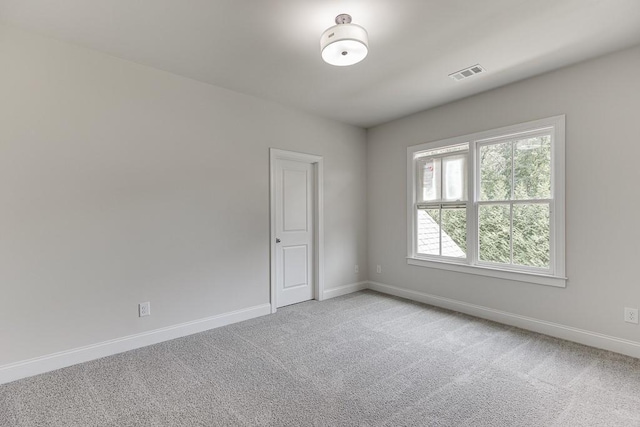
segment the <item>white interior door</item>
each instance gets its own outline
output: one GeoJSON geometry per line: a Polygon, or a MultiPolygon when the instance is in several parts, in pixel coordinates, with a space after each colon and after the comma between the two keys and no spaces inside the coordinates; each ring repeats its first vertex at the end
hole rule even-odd
{"type": "Polygon", "coordinates": [[[300,161],[277,159],[275,174],[275,227],[276,235],[275,256],[276,306],[280,307],[312,299],[314,295],[314,241],[314,172],[312,164],[300,161]]]}

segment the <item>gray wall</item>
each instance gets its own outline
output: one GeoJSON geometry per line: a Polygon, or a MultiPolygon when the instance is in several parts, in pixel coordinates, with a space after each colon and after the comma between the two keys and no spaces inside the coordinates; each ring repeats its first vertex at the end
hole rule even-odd
{"type": "Polygon", "coordinates": [[[268,147],[320,154],[325,158],[325,211],[326,289],[366,279],[365,131],[98,53],[0,26],[0,350],[0,365],[269,302],[269,273],[268,147]],[[152,317],[137,318],[137,302],[152,301],[152,317]],[[360,276],[353,273],[355,263],[361,266],[360,276]]]}
{"type": "Polygon", "coordinates": [[[631,49],[550,73],[404,118],[370,129],[367,141],[369,278],[374,281],[518,314],[640,342],[640,326],[623,323],[623,306],[640,307],[640,281],[638,273],[640,230],[637,219],[640,208],[637,187],[640,180],[640,80],[635,77],[634,70],[640,70],[640,47],[631,49]],[[566,113],[566,191],[567,287],[562,289],[406,265],[406,147],[422,143],[552,116],[566,113]],[[382,274],[376,274],[376,264],[382,264],[382,274]]]}

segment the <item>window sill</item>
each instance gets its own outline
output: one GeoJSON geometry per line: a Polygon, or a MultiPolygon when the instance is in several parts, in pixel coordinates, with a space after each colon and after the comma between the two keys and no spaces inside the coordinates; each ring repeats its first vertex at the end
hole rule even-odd
{"type": "Polygon", "coordinates": [[[443,261],[433,261],[419,258],[407,257],[407,264],[417,266],[440,269],[459,272],[469,274],[484,276],[516,281],[543,285],[564,288],[566,287],[566,278],[562,277],[504,270],[481,266],[473,266],[469,265],[443,261]]]}

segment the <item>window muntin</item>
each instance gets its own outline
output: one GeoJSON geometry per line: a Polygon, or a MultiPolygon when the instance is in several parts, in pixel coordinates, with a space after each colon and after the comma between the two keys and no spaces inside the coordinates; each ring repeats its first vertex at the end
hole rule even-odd
{"type": "Polygon", "coordinates": [[[409,181],[409,264],[438,267],[438,262],[444,262],[443,268],[469,272],[475,272],[464,268],[483,268],[480,274],[511,278],[556,286],[564,286],[564,115],[551,118],[408,148],[409,181]],[[464,183],[460,183],[460,175],[464,176],[464,183]],[[469,267],[455,268],[456,264],[469,267]]]}

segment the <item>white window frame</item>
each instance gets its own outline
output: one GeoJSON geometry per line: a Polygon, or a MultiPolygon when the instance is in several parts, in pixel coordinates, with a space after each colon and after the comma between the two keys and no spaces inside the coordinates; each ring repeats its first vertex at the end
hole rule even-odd
{"type": "Polygon", "coordinates": [[[565,116],[561,115],[548,118],[422,144],[408,147],[407,152],[407,261],[409,265],[441,269],[516,281],[559,287],[566,287],[565,266],[565,116]],[[512,140],[517,137],[550,133],[552,134],[551,173],[550,227],[550,268],[546,269],[481,262],[478,257],[478,216],[480,172],[475,160],[480,146],[503,140],[512,140]],[[465,143],[469,144],[467,167],[467,187],[468,191],[467,210],[467,258],[444,257],[439,255],[417,255],[417,227],[415,155],[425,151],[465,143]]]}

